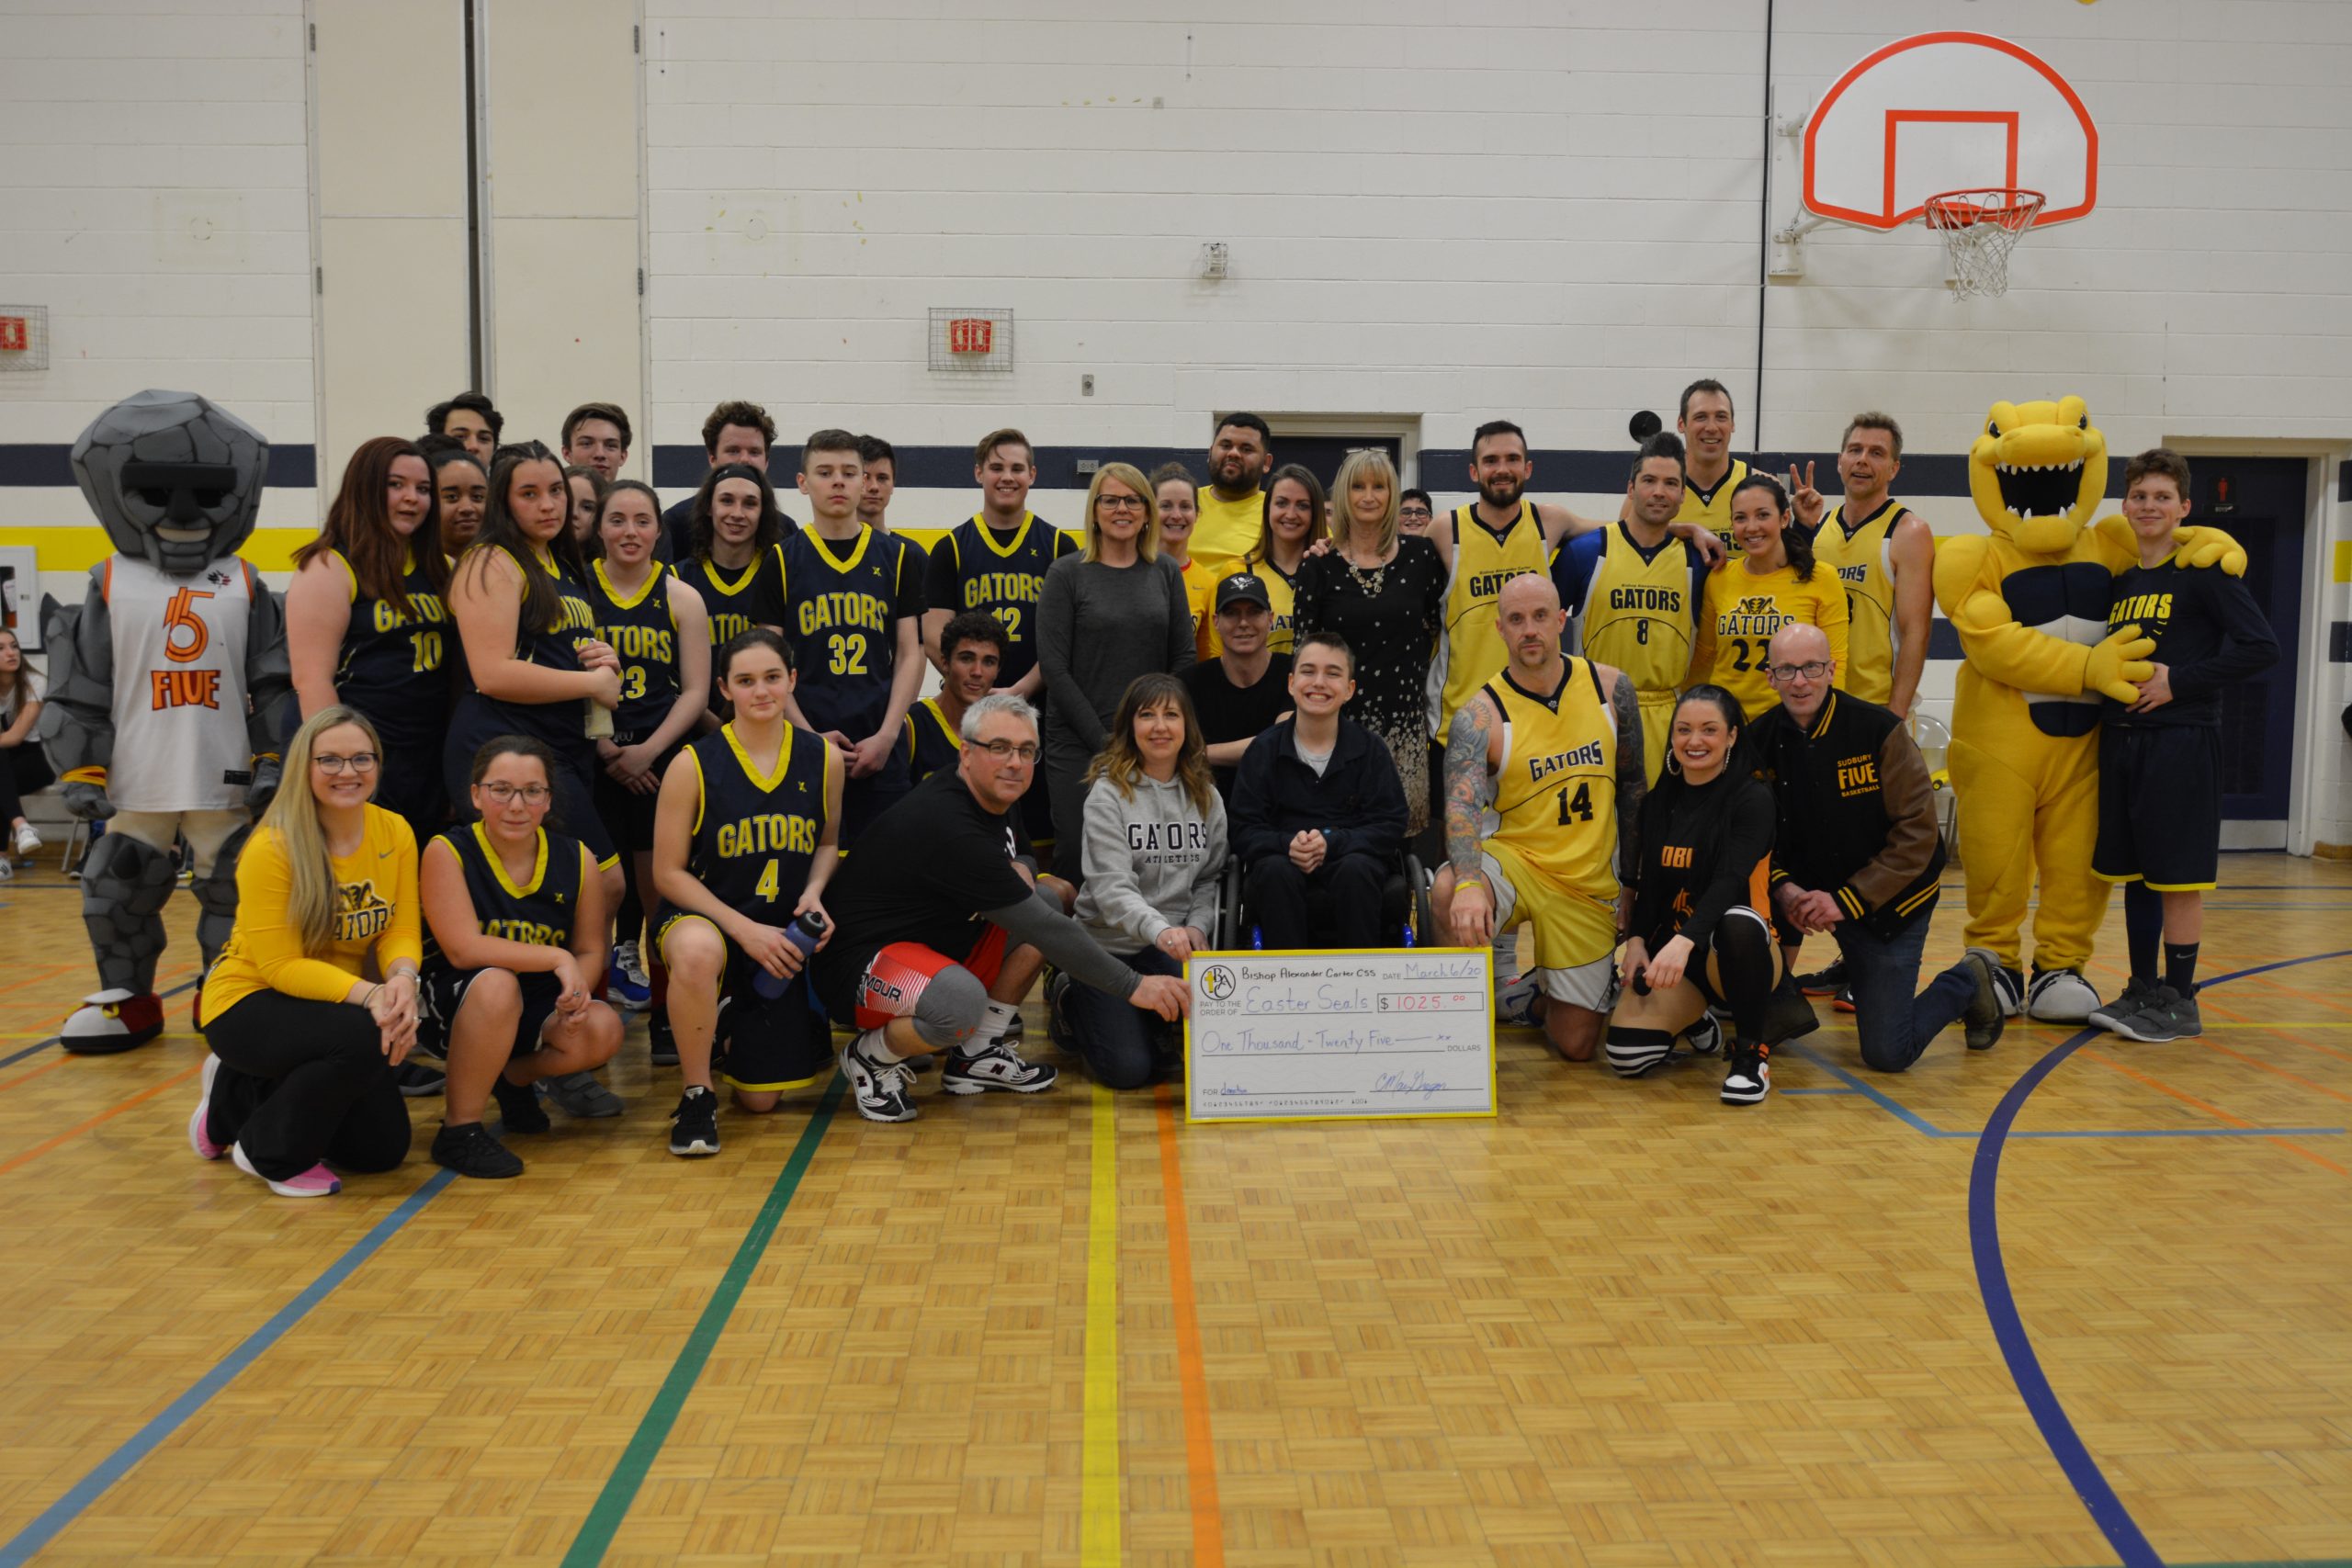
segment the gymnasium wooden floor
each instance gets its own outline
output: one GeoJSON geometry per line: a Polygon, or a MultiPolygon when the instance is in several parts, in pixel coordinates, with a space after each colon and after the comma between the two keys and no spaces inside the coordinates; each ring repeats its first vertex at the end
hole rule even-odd
{"type": "MultiPolygon", "coordinates": [[[[49,867],[0,892],[0,1563],[1586,1564],[2022,1565],[2343,1562],[2352,1549],[2352,867],[2232,855],[2205,942],[2205,1039],[2152,1048],[2022,1026],[1982,1057],[1948,1034],[1908,1076],[1862,1077],[1842,1020],[1779,1057],[1770,1104],[1723,1108],[1706,1066],[1634,1084],[1551,1060],[1531,1032],[1504,1034],[1499,1121],[1189,1129],[1152,1097],[1104,1097],[1073,1076],[1051,1097],[943,1102],[927,1088],[913,1127],[872,1127],[828,1096],[761,1121],[729,1112],[717,1160],[673,1160],[662,1140],[675,1075],[650,1081],[640,1025],[613,1074],[629,1114],[515,1142],[531,1169],[514,1183],[452,1182],[424,1159],[433,1100],[408,1166],[322,1202],[286,1202],[183,1142],[201,1048],[186,1026],[193,904],[172,910],[175,1029],[159,1043],[115,1059],[62,1058],[49,1036],[89,981],[74,894],[49,867]]],[[[2120,899],[2098,978],[2120,985],[2120,899]]],[[[1957,952],[1956,889],[1931,954],[1957,952]]]]}

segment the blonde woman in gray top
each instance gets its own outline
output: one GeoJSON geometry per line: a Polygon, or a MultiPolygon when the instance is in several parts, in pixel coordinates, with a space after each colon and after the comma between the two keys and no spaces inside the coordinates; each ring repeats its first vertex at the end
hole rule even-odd
{"type": "MultiPolygon", "coordinates": [[[[1086,774],[1083,855],[1086,880],[1074,909],[1077,919],[1104,949],[1141,975],[1182,976],[1185,959],[1211,943],[1227,841],[1225,809],[1212,778],[1188,694],[1174,676],[1149,673],[1130,682],[1116,712],[1108,740],[1086,774]]],[[[1175,1027],[1138,1010],[1130,1002],[1059,976],[1047,998],[1056,1043],[1083,1058],[1099,1083],[1119,1089],[1141,1087],[1169,1065],[1182,1043],[1175,1027]]]]}
{"type": "MultiPolygon", "coordinates": [[[[1172,672],[1194,662],[1193,624],[1180,567],[1159,550],[1156,501],[1145,477],[1131,465],[1114,461],[1098,471],[1088,493],[1082,552],[1056,560],[1046,574],[1038,606],[1038,655],[1049,698],[1043,737],[1045,772],[1057,844],[1077,844],[1082,834],[1085,772],[1111,732],[1113,716],[1130,682],[1141,674],[1172,672]]],[[[1070,878],[1078,856],[1065,852],[1056,868],[1070,878]]]]}

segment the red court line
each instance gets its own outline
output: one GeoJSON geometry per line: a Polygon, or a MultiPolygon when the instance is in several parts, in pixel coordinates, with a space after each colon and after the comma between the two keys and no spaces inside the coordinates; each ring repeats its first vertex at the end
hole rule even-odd
{"type": "MultiPolygon", "coordinates": [[[[2201,1111],[2233,1126],[2251,1128],[2253,1123],[2115,1060],[2086,1046],[2080,1052],[2081,1055],[2201,1111]]],[[[2342,1176],[2352,1178],[2352,1170],[2315,1154],[2283,1137],[2270,1137],[2266,1139],[2310,1162],[2342,1176]]]]}
{"type": "Polygon", "coordinates": [[[58,1058],[40,1067],[35,1068],[14,1078],[0,1082],[0,1089],[5,1089],[64,1066],[73,1057],[61,1055],[58,1058]]]}
{"type": "Polygon", "coordinates": [[[53,978],[80,964],[84,961],[77,959],[53,965],[5,985],[0,985],[0,994],[6,994],[42,981],[53,978]]]}
{"type": "Polygon", "coordinates": [[[1170,1283],[1184,1426],[1194,1562],[1208,1568],[1223,1568],[1225,1559],[1205,1378],[1191,1262],[1188,1224],[1182,1189],[1172,1099],[1168,1084],[1154,1089],[1169,1247],[1170,1283]]]}
{"type": "Polygon", "coordinates": [[[154,1097],[196,1077],[203,1066],[200,1061],[183,1071],[132,1096],[111,1108],[21,1153],[0,1161],[0,1176],[11,1172],[85,1133],[154,1097]]]}

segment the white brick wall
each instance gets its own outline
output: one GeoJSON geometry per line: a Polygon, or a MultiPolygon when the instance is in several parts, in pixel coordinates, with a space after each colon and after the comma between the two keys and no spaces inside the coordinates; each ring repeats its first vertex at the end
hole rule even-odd
{"type": "MultiPolygon", "coordinates": [[[[977,401],[1015,412],[1039,439],[1193,444],[1211,404],[1419,412],[1424,444],[1458,446],[1481,416],[1508,410],[1543,446],[1613,446],[1632,407],[1660,405],[1701,369],[1753,385],[1761,96],[1760,7],[1723,0],[1645,7],[1508,3],[1218,5],[1165,22],[1138,6],[1025,5],[985,22],[889,10],[649,0],[648,96],[655,439],[684,442],[718,396],[761,396],[788,431],[837,421],[925,445],[969,438],[977,401]],[[925,305],[1009,304],[1020,312],[1020,372],[976,385],[928,373],[920,348],[925,305]],[[1232,245],[1233,277],[1210,285],[1192,277],[1201,243],[1232,245]]],[[[1928,236],[1825,230],[1810,240],[1808,279],[1771,290],[1762,434],[1772,446],[1826,446],[1858,402],[1894,407],[1921,450],[1958,450],[1994,396],[2082,391],[2120,450],[2171,432],[2352,438],[2352,321],[2338,291],[2352,238],[2351,6],[2258,0],[2159,0],[2096,6],[1986,0],[1964,12],[1893,18],[1876,0],[1789,0],[1778,7],[1775,77],[1814,92],[1892,34],[1942,23],[2005,34],[2039,51],[2077,85],[2103,132],[2102,202],[2091,220],[2030,238],[2006,300],[1953,305],[1928,236]]]]}

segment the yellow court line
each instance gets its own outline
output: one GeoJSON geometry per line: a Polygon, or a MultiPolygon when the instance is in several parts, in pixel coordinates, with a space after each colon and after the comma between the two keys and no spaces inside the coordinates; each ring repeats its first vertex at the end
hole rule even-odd
{"type": "Polygon", "coordinates": [[[1083,1568],[1115,1568],[1121,1562],[1117,1266],[1118,1228],[1114,1096],[1099,1082],[1092,1086],[1089,1238],[1087,1269],[1080,1558],[1083,1568]]]}

